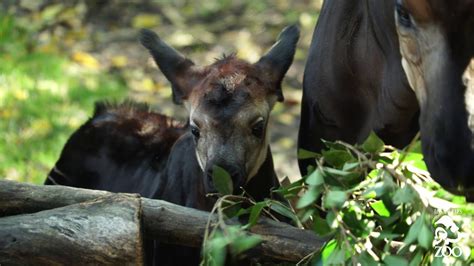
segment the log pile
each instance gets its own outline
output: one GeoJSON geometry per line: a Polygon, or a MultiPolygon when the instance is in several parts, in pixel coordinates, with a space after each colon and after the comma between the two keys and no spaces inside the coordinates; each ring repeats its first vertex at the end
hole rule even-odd
{"type": "MultiPolygon", "coordinates": [[[[0,264],[50,264],[54,263],[65,264],[77,264],[77,259],[81,258],[81,264],[142,264],[142,237],[159,240],[164,243],[183,245],[200,248],[210,213],[173,204],[165,201],[142,198],[134,194],[116,193],[59,186],[39,186],[8,181],[0,181],[0,264]]],[[[323,246],[324,242],[310,231],[302,230],[289,225],[263,218],[249,230],[249,234],[258,234],[264,241],[251,251],[265,260],[296,262],[323,246]]],[[[218,219],[212,215],[210,219],[218,219]]]]}

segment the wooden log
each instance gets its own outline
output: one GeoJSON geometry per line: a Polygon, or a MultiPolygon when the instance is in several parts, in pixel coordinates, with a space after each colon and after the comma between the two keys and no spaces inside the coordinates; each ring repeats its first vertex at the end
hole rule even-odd
{"type": "MultiPolygon", "coordinates": [[[[145,238],[152,238],[164,243],[175,244],[192,247],[200,247],[202,243],[204,234],[209,216],[208,212],[193,209],[160,200],[154,200],[142,198],[142,218],[143,234],[145,238]]],[[[8,181],[0,181],[0,217],[24,213],[29,213],[68,205],[95,199],[102,196],[116,194],[109,192],[83,189],[60,186],[39,186],[8,181]]],[[[297,262],[307,255],[323,246],[326,239],[318,238],[313,232],[296,228],[286,224],[263,218],[250,229],[250,233],[259,235],[264,241],[252,250],[251,254],[258,254],[263,260],[279,260],[293,262],[297,262]]],[[[211,217],[215,222],[218,217],[211,217]]]]}
{"type": "Polygon", "coordinates": [[[125,265],[129,264],[138,265],[143,264],[143,253],[140,221],[141,209],[141,201],[139,197],[127,195],[116,194],[107,196],[94,200],[54,209],[33,213],[0,218],[0,265],[83,265],[94,264],[125,265]]]}
{"type": "Polygon", "coordinates": [[[40,186],[24,183],[10,181],[0,180],[0,217],[19,214],[32,213],[44,210],[52,209],[82,202],[93,200],[107,195],[111,195],[112,193],[104,191],[80,189],[62,186],[40,186]]]}
{"type": "MultiPolygon", "coordinates": [[[[168,203],[164,205],[162,201],[154,200],[143,200],[143,224],[146,234],[151,234],[154,238],[167,243],[197,247],[201,246],[207,223],[209,213],[168,203]]],[[[275,260],[293,262],[298,262],[307,255],[322,247],[325,243],[325,239],[318,238],[313,232],[297,228],[284,223],[274,221],[269,219],[264,218],[259,220],[257,224],[250,228],[249,232],[258,235],[262,238],[263,242],[257,246],[252,250],[251,254],[256,254],[264,260],[275,260]]],[[[236,224],[238,221],[230,221],[230,223],[236,224]]],[[[212,219],[215,223],[218,217],[212,219]]]]}

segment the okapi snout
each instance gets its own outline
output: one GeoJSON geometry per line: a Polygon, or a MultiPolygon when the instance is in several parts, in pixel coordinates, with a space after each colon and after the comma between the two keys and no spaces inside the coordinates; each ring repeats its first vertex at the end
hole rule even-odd
{"type": "Polygon", "coordinates": [[[237,165],[221,162],[217,163],[210,163],[206,168],[206,175],[204,185],[206,193],[216,193],[217,191],[213,181],[213,173],[215,166],[218,166],[225,170],[230,176],[233,184],[233,192],[235,193],[239,188],[244,186],[245,182],[246,172],[243,166],[240,167],[237,165]]]}

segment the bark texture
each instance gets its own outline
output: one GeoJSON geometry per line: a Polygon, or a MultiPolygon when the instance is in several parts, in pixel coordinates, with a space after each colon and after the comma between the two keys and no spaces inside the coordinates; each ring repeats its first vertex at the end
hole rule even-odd
{"type": "MultiPolygon", "coordinates": [[[[79,208],[82,204],[69,206],[68,205],[92,201],[103,198],[113,198],[120,195],[119,199],[126,199],[140,202],[141,211],[136,212],[140,215],[143,238],[156,239],[163,243],[175,244],[192,247],[201,247],[207,223],[210,213],[170,203],[165,201],[140,198],[136,195],[116,193],[59,186],[39,186],[8,181],[0,181],[0,217],[7,217],[0,219],[0,231],[5,233],[11,230],[21,230],[18,232],[29,232],[41,223],[40,221],[58,210],[51,210],[49,214],[34,218],[41,213],[29,215],[13,216],[18,214],[31,213],[51,209],[60,208],[62,215],[66,218],[68,214],[77,220],[94,214],[98,215],[109,209],[107,203],[102,199],[102,206],[93,208],[89,210],[79,208]],[[21,217],[29,217],[23,219],[30,227],[24,227],[20,221],[21,217]],[[3,228],[6,224],[10,226],[8,230],[3,228]],[[77,213],[82,210],[82,216],[77,213]]],[[[265,260],[273,260],[293,262],[297,262],[307,255],[323,246],[326,239],[317,238],[313,232],[296,228],[286,224],[263,218],[254,226],[250,229],[249,234],[258,234],[264,241],[248,253],[265,260]]],[[[99,225],[80,229],[88,232],[80,232],[87,236],[99,235],[106,237],[115,228],[114,223],[115,219],[122,219],[124,214],[112,209],[109,218],[109,224],[104,224],[104,229],[99,225]]],[[[6,253],[1,253],[7,244],[0,244],[0,256],[6,253]]],[[[0,243],[7,236],[0,233],[0,243]]],[[[37,246],[23,242],[32,249],[37,246]]],[[[74,221],[70,226],[74,230],[74,221]]],[[[13,241],[10,236],[8,244],[13,241]]],[[[215,215],[210,219],[217,220],[215,215]]],[[[231,223],[238,223],[238,221],[231,221],[231,223]]],[[[84,203],[88,206],[92,203],[84,203]]],[[[135,207],[131,207],[135,213],[135,207]]],[[[64,226],[66,232],[68,227],[64,226]]]]}
{"type": "Polygon", "coordinates": [[[30,214],[26,214],[6,217],[0,219],[0,265],[81,265],[94,264],[139,265],[143,263],[142,239],[140,222],[141,210],[141,202],[139,197],[133,196],[116,194],[102,197],[94,200],[30,214]]]}

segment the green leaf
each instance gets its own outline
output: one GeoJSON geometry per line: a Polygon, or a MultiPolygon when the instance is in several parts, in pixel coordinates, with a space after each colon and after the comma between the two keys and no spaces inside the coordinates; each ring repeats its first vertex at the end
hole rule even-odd
{"type": "Polygon", "coordinates": [[[361,220],[364,212],[362,209],[363,208],[360,204],[355,201],[349,201],[349,212],[351,212],[355,214],[357,220],[361,220]]]}
{"type": "Polygon", "coordinates": [[[339,143],[334,142],[325,140],[323,139],[321,139],[321,140],[325,146],[329,149],[336,150],[346,150],[346,147],[343,145],[339,143]]]}
{"type": "MultiPolygon", "coordinates": [[[[328,175],[325,175],[325,177],[329,177],[330,178],[325,181],[336,181],[338,185],[339,184],[343,184],[347,187],[348,183],[353,182],[356,180],[354,179],[360,177],[360,173],[358,172],[349,171],[345,171],[337,169],[327,167],[323,167],[324,173],[328,175]]],[[[354,185],[356,184],[351,184],[354,185]]]]}
{"type": "Polygon", "coordinates": [[[433,231],[431,231],[429,227],[423,222],[419,233],[417,239],[420,246],[428,250],[431,249],[433,240],[433,231]]]}
{"type": "Polygon", "coordinates": [[[307,173],[312,173],[315,169],[315,165],[308,165],[307,168],[307,173]]]}
{"type": "Polygon", "coordinates": [[[423,259],[423,254],[421,250],[420,249],[412,259],[409,264],[409,266],[416,266],[421,265],[422,257],[423,259]]]}
{"type": "Polygon", "coordinates": [[[342,217],[344,222],[347,226],[349,229],[350,227],[352,232],[353,230],[353,233],[358,234],[360,228],[362,223],[361,220],[362,216],[357,214],[357,213],[355,210],[355,208],[351,208],[348,210],[344,209],[344,212],[342,217]]]}
{"type": "Polygon", "coordinates": [[[286,198],[290,198],[296,196],[299,192],[303,186],[303,180],[301,179],[299,180],[294,182],[289,185],[282,187],[278,189],[273,190],[273,192],[279,193],[281,195],[286,198]]]}
{"type": "Polygon", "coordinates": [[[434,257],[432,262],[431,265],[432,266],[443,266],[447,265],[443,262],[444,257],[442,256],[438,256],[440,257],[434,257]]]}
{"type": "Polygon", "coordinates": [[[383,217],[390,217],[390,212],[387,208],[382,200],[378,200],[380,201],[377,201],[370,203],[370,205],[374,210],[377,214],[383,217]]]}
{"type": "Polygon", "coordinates": [[[370,153],[375,154],[377,154],[383,151],[384,149],[384,142],[373,132],[371,132],[369,136],[364,142],[362,145],[363,150],[370,153]]]}
{"type": "Polygon", "coordinates": [[[384,164],[391,164],[396,159],[393,157],[398,157],[398,153],[397,152],[393,152],[389,154],[382,154],[384,153],[379,154],[378,159],[377,157],[377,162],[384,164]]]}
{"type": "Polygon", "coordinates": [[[321,190],[317,187],[311,186],[304,194],[300,199],[298,202],[296,207],[299,209],[304,208],[312,204],[320,195],[321,190]]]}
{"type": "Polygon", "coordinates": [[[206,265],[212,265],[219,266],[224,265],[227,252],[226,251],[227,241],[223,235],[219,232],[217,232],[213,238],[209,240],[206,244],[206,252],[205,257],[206,265]]]}
{"type": "Polygon", "coordinates": [[[331,175],[336,176],[340,176],[345,177],[354,175],[354,173],[353,172],[345,171],[328,167],[324,167],[324,172],[325,172],[331,175]]]}
{"type": "Polygon", "coordinates": [[[230,204],[225,204],[223,211],[226,217],[230,218],[235,217],[238,213],[239,215],[240,210],[242,210],[241,202],[234,202],[230,204]]]}
{"type": "Polygon", "coordinates": [[[225,169],[222,168],[216,165],[213,166],[213,171],[212,176],[213,182],[218,192],[223,195],[228,195],[232,194],[233,190],[233,184],[232,180],[230,176],[225,169]]]}
{"type": "Polygon", "coordinates": [[[367,189],[363,194],[363,198],[368,199],[375,198],[379,198],[383,195],[384,195],[387,189],[386,190],[385,183],[383,182],[377,182],[372,186],[367,189]]]}
{"type": "Polygon", "coordinates": [[[460,205],[462,205],[466,204],[466,198],[463,196],[453,196],[452,201],[451,199],[452,203],[460,205]]]}
{"type": "Polygon", "coordinates": [[[355,259],[361,264],[359,265],[368,266],[377,266],[380,264],[376,261],[375,261],[373,257],[368,254],[368,252],[365,252],[365,251],[361,253],[362,254],[355,259]]]}
{"type": "Polygon", "coordinates": [[[324,200],[324,206],[327,208],[338,208],[342,207],[346,200],[347,195],[346,194],[344,191],[330,191],[325,195],[324,200]]]}
{"type": "Polygon", "coordinates": [[[412,244],[418,238],[418,234],[423,226],[424,214],[423,214],[411,225],[409,230],[404,240],[404,243],[407,245],[412,244]]]}
{"type": "Polygon", "coordinates": [[[415,199],[415,194],[413,190],[408,186],[404,186],[404,187],[397,189],[393,197],[393,203],[397,205],[400,205],[404,203],[413,203],[413,202],[415,199]]]}
{"type": "Polygon", "coordinates": [[[360,163],[358,162],[346,162],[343,167],[342,170],[345,171],[351,171],[355,169],[360,166],[360,163]]]}
{"type": "Polygon", "coordinates": [[[313,152],[300,148],[299,150],[298,148],[298,159],[308,159],[315,158],[319,155],[317,153],[313,152]]]}
{"type": "Polygon", "coordinates": [[[408,266],[408,261],[404,258],[399,256],[389,255],[390,256],[386,256],[383,261],[384,261],[385,265],[390,266],[408,266]]]}
{"type": "Polygon", "coordinates": [[[324,177],[322,172],[321,169],[318,168],[315,170],[307,177],[305,181],[308,185],[312,185],[315,186],[320,185],[324,183],[324,177]]]}
{"type": "Polygon", "coordinates": [[[276,212],[282,215],[295,221],[298,221],[298,219],[296,216],[289,207],[284,205],[281,203],[277,201],[272,200],[268,200],[270,208],[271,209],[276,212]]]}
{"type": "Polygon", "coordinates": [[[324,265],[344,265],[345,259],[345,251],[342,247],[336,246],[336,247],[333,251],[329,256],[326,261],[322,261],[324,262],[324,265]]]}
{"type": "Polygon", "coordinates": [[[327,151],[322,151],[322,154],[326,163],[337,168],[342,168],[343,165],[347,162],[355,158],[347,151],[343,150],[329,150],[327,151]]]}
{"type": "Polygon", "coordinates": [[[372,178],[376,178],[379,174],[380,170],[378,169],[372,169],[374,170],[370,171],[368,175],[367,176],[367,177],[372,178]]]}
{"type": "Polygon", "coordinates": [[[403,162],[412,165],[417,168],[424,171],[427,171],[427,167],[426,164],[423,159],[423,154],[410,152],[411,153],[406,153],[406,155],[403,162]]]}
{"type": "Polygon", "coordinates": [[[308,222],[307,221],[311,218],[313,218],[314,214],[318,212],[317,211],[316,208],[308,208],[306,209],[300,210],[297,215],[299,216],[302,223],[308,222]]]}
{"type": "Polygon", "coordinates": [[[329,211],[327,214],[326,218],[326,222],[330,228],[334,229],[337,228],[338,224],[338,222],[336,218],[336,213],[332,212],[334,211],[329,211]]]}
{"type": "Polygon", "coordinates": [[[335,239],[333,239],[331,240],[325,244],[323,248],[321,253],[322,255],[322,260],[325,261],[329,258],[329,257],[334,251],[337,245],[337,243],[335,239]]]}
{"type": "Polygon", "coordinates": [[[362,198],[368,199],[372,199],[377,197],[377,194],[375,190],[367,190],[369,191],[365,191],[362,196],[364,197],[362,198]]]}
{"type": "Polygon", "coordinates": [[[239,254],[245,251],[254,247],[260,243],[262,242],[262,238],[256,235],[246,235],[237,238],[231,243],[232,249],[235,255],[239,254]]]}
{"type": "Polygon", "coordinates": [[[313,231],[320,236],[326,236],[332,233],[332,229],[329,226],[326,220],[323,219],[317,215],[315,217],[314,215],[313,227],[313,231]]]}
{"type": "Polygon", "coordinates": [[[400,234],[396,234],[390,231],[382,231],[381,233],[380,231],[380,235],[376,238],[379,239],[386,239],[384,238],[390,239],[394,239],[400,237],[400,234]]]}
{"type": "Polygon", "coordinates": [[[416,141],[414,145],[413,145],[409,151],[413,153],[415,153],[422,154],[423,152],[422,153],[422,148],[421,141],[419,140],[417,141],[416,141]]]}
{"type": "Polygon", "coordinates": [[[247,228],[252,226],[255,225],[259,217],[261,212],[266,205],[266,203],[264,202],[259,202],[256,204],[251,208],[250,215],[247,228]]]}
{"type": "Polygon", "coordinates": [[[233,216],[235,217],[239,217],[245,214],[249,214],[250,210],[248,209],[239,209],[235,215],[233,216]]]}

